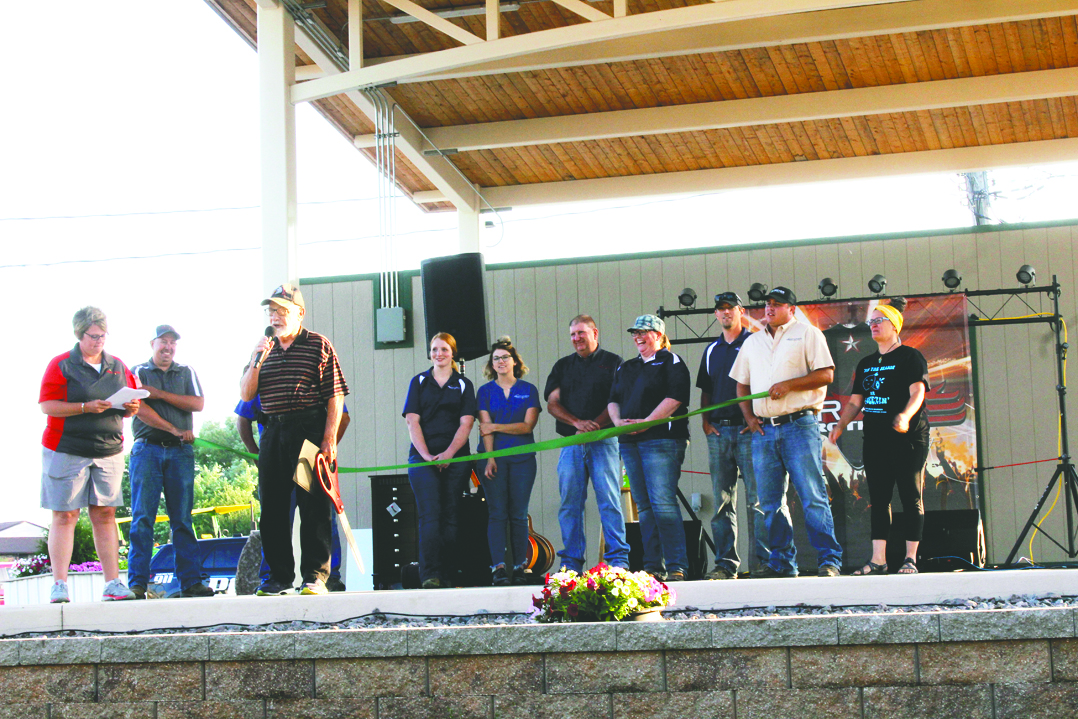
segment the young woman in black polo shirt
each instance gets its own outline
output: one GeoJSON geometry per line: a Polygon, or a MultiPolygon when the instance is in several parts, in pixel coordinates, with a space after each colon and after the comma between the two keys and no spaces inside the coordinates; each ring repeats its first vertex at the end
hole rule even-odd
{"type": "MultiPolygon", "coordinates": [[[[619,437],[619,448],[639,516],[645,570],[668,581],[680,581],[686,578],[688,563],[683,520],[677,497],[678,482],[689,436],[687,419],[680,419],[619,437]]],[[[615,376],[608,407],[609,415],[615,426],[669,418],[689,402],[691,380],[688,368],[679,356],[669,351],[664,322],[655,315],[642,315],[629,330],[640,355],[621,364],[615,376]]]]}
{"type": "MultiPolygon", "coordinates": [[[[472,383],[457,371],[455,339],[447,333],[438,333],[431,339],[430,350],[432,368],[416,376],[411,380],[403,411],[411,442],[409,461],[414,463],[463,457],[470,455],[469,438],[477,410],[475,391],[472,383]]],[[[423,588],[436,588],[453,585],[455,581],[457,521],[459,499],[466,490],[473,464],[469,461],[410,468],[407,474],[417,503],[420,576],[423,588]]]]}
{"type": "Polygon", "coordinates": [[[894,298],[889,305],[879,304],[868,321],[878,352],[863,358],[857,366],[850,398],[829,438],[835,444],[847,425],[864,409],[864,462],[871,503],[872,557],[853,575],[887,574],[886,545],[891,523],[891,500],[896,484],[903,507],[906,556],[898,574],[915,574],[917,550],[923,529],[923,474],[928,452],[929,426],[923,400],[928,386],[927,361],[917,349],[903,345],[899,336],[903,323],[904,298],[894,298]]]}

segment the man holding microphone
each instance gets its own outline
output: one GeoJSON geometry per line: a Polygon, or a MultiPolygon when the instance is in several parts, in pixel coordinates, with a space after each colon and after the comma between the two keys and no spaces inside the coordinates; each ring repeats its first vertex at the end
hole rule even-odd
{"type": "MultiPolygon", "coordinates": [[[[263,300],[272,330],[258,342],[240,381],[241,398],[247,402],[259,395],[266,421],[259,448],[259,490],[261,502],[260,529],[265,557],[272,575],[257,589],[259,597],[291,593],[295,573],[289,517],[293,478],[304,441],[311,440],[332,463],[336,457],[336,437],[347,387],[335,350],[328,339],[301,326],[306,307],[299,288],[289,283],[277,287],[268,299],[263,300]]],[[[300,519],[302,595],[325,594],[330,565],[332,508],[329,497],[318,488],[310,492],[296,490],[300,519]]]]}

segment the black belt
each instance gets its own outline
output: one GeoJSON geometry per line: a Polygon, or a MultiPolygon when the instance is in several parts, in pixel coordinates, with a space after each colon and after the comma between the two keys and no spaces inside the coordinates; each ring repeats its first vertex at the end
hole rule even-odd
{"type": "Polygon", "coordinates": [[[737,417],[735,418],[727,418],[715,420],[711,420],[710,424],[717,426],[742,426],[746,423],[743,417],[737,417]]]}
{"type": "Polygon", "coordinates": [[[300,410],[278,414],[266,414],[264,418],[264,424],[268,425],[277,424],[285,424],[308,419],[327,412],[326,406],[316,405],[300,410]]]}
{"type": "Polygon", "coordinates": [[[143,438],[138,440],[152,445],[164,447],[179,447],[183,445],[182,439],[178,438],[166,440],[156,440],[143,438]]]}
{"type": "Polygon", "coordinates": [[[785,424],[804,416],[813,415],[816,409],[804,409],[799,411],[775,417],[761,417],[761,424],[769,424],[773,426],[777,426],[785,424]]]}

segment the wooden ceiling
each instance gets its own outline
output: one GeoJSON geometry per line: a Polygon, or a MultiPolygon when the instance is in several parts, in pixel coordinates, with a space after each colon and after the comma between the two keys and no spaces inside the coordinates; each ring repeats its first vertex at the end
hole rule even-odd
{"type": "MultiPolygon", "coordinates": [[[[338,76],[390,78],[397,84],[382,90],[422,128],[422,134],[402,132],[396,172],[401,189],[427,210],[446,210],[465,202],[479,210],[483,203],[468,196],[472,188],[493,206],[504,206],[918,171],[961,170],[1078,158],[1078,0],[913,0],[860,7],[820,0],[817,12],[793,12],[800,0],[759,0],[775,17],[736,15],[748,1],[628,0],[624,16],[590,21],[576,12],[619,13],[614,3],[561,0],[577,13],[549,0],[518,0],[519,9],[500,13],[499,39],[489,39],[482,14],[448,19],[478,38],[467,47],[473,61],[460,63],[462,42],[421,21],[394,23],[405,15],[379,0],[362,1],[363,69],[338,76]],[[657,20],[652,32],[602,35],[608,28],[648,14],[657,20]],[[668,28],[691,13],[707,13],[719,5],[734,17],[668,28]],[[534,41],[528,52],[485,53],[483,49],[534,41]],[[568,32],[596,35],[566,46],[568,32]],[[549,49],[535,39],[552,36],[549,49]]],[[[318,110],[367,154],[373,126],[353,91],[312,99],[318,110]]],[[[348,0],[327,0],[325,7],[301,10],[348,52],[348,0]]],[[[256,42],[256,0],[206,0],[252,44],[256,42]]],[[[303,31],[297,28],[297,62],[302,78],[318,78],[317,55],[303,31]]],[[[482,0],[416,0],[424,9],[482,8],[482,0]]],[[[325,78],[309,85],[323,92],[325,78]]]]}

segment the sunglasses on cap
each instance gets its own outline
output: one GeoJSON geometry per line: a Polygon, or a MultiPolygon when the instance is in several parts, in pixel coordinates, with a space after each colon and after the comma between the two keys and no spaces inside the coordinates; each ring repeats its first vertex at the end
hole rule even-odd
{"type": "Polygon", "coordinates": [[[715,304],[716,308],[724,304],[727,304],[731,306],[743,306],[741,299],[736,292],[728,291],[715,295],[715,304]]]}

